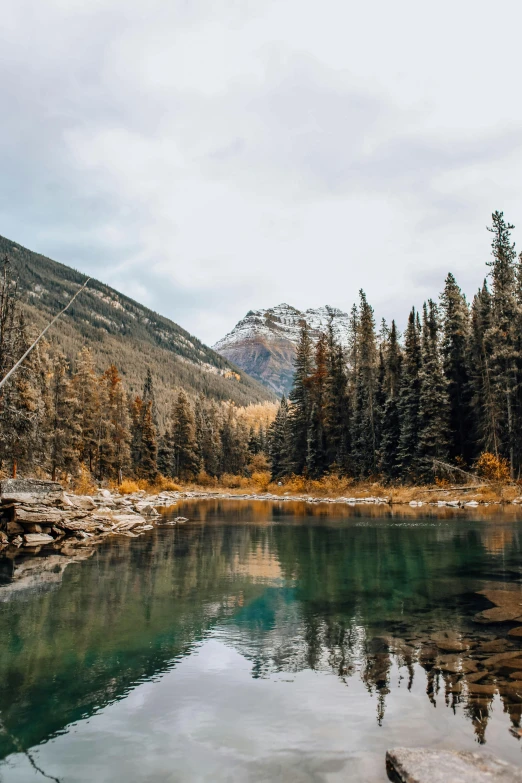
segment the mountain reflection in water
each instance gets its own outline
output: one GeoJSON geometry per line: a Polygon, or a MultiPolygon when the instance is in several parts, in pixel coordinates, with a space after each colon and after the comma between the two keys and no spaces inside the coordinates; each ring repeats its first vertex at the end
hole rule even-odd
{"type": "MultiPolygon", "coordinates": [[[[311,721],[292,742],[304,742],[313,735],[316,757],[330,754],[325,770],[281,766],[283,780],[316,780],[346,769],[348,756],[359,753],[361,741],[374,750],[391,736],[395,745],[449,742],[452,713],[459,722],[458,744],[468,747],[487,742],[488,749],[510,760],[519,761],[518,737],[522,706],[522,681],[516,678],[517,649],[522,651],[522,639],[507,634],[518,622],[490,624],[476,622],[476,613],[492,605],[478,591],[496,584],[522,591],[522,521],[517,511],[499,515],[498,509],[486,509],[481,517],[447,509],[431,515],[407,509],[396,515],[383,508],[235,501],[203,501],[177,506],[173,514],[190,517],[185,526],[162,525],[141,539],[115,539],[95,549],[87,560],[53,568],[53,580],[44,566],[40,583],[30,562],[30,580],[9,583],[13,562],[0,563],[5,582],[0,588],[0,717],[8,731],[0,734],[0,780],[24,781],[24,760],[12,737],[24,748],[36,748],[54,775],[65,765],[65,744],[77,742],[72,735],[86,731],[87,718],[100,719],[119,703],[122,716],[144,686],[185,688],[182,704],[213,710],[217,723],[225,704],[223,692],[199,692],[183,668],[212,653],[215,669],[229,665],[218,660],[228,648],[235,657],[224,682],[241,715],[241,699],[249,693],[243,668],[259,690],[248,715],[264,755],[248,772],[239,759],[221,761],[222,770],[180,766],[184,747],[170,747],[169,767],[174,777],[152,777],[146,761],[130,780],[226,779],[226,773],[247,780],[263,780],[273,760],[261,737],[278,716],[264,703],[270,687],[283,702],[314,700],[317,717],[332,698],[331,711],[341,709],[336,724],[349,726],[371,710],[374,730],[336,750],[334,769],[328,738],[321,739],[321,720],[311,721]],[[395,707],[387,714],[388,704],[405,689],[420,716],[425,714],[420,699],[438,708],[406,734],[395,707]],[[345,696],[326,684],[333,675],[345,696]],[[358,694],[359,685],[367,692],[365,703],[358,694]],[[495,722],[490,738],[488,721],[495,722]]],[[[86,770],[93,761],[88,737],[84,734],[83,757],[76,757],[76,768],[64,780],[89,780],[86,770]]],[[[113,762],[127,752],[124,725],[110,740],[113,762]]],[[[230,725],[218,744],[232,753],[239,743],[240,726],[230,725]]],[[[152,743],[152,728],[142,724],[138,732],[141,743],[152,743]]],[[[206,664],[199,680],[210,683],[218,677],[206,664]]],[[[369,771],[367,780],[381,780],[377,772],[369,771]]],[[[175,719],[183,723],[181,705],[175,719]]]]}

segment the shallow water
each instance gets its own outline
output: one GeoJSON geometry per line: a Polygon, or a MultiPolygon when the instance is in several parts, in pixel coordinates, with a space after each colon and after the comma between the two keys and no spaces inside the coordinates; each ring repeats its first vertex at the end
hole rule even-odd
{"type": "MultiPolygon", "coordinates": [[[[288,503],[202,501],[177,506],[171,514],[190,517],[185,525],[164,525],[137,539],[117,538],[97,547],[90,558],[31,577],[28,585],[8,583],[9,562],[0,563],[0,689],[0,780],[9,783],[58,779],[62,783],[164,781],[385,781],[384,755],[387,748],[402,745],[486,750],[517,764],[522,762],[520,741],[516,736],[522,705],[515,688],[475,694],[463,671],[467,659],[482,661],[481,646],[505,635],[514,624],[480,625],[472,618],[490,603],[476,591],[499,581],[522,585],[522,521],[515,512],[505,516],[490,508],[482,518],[459,512],[390,514],[386,509],[288,503]],[[445,629],[468,640],[472,650],[458,658],[458,672],[443,671],[444,652],[432,644],[445,629]]],[[[507,644],[522,649],[521,639],[507,644]]]]}

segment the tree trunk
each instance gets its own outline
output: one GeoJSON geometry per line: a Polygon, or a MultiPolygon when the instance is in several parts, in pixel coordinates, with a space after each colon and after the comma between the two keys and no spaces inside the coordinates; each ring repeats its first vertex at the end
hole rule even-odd
{"type": "Polygon", "coordinates": [[[13,459],[12,468],[12,478],[15,479],[16,479],[17,475],[17,459],[15,458],[13,459]]]}

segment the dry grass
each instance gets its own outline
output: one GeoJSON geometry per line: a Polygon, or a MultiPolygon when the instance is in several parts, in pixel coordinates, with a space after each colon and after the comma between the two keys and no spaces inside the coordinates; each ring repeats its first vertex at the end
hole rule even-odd
{"type": "Polygon", "coordinates": [[[160,476],[155,482],[150,482],[144,479],[135,480],[131,479],[124,479],[119,485],[114,482],[111,485],[111,489],[118,492],[123,495],[132,494],[140,491],[144,491],[148,494],[157,494],[160,492],[170,491],[175,492],[181,491],[182,487],[171,479],[160,476]]]}

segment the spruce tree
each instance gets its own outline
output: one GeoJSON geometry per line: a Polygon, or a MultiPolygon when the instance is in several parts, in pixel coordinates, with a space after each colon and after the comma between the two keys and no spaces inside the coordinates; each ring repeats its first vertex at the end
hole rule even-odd
{"type": "Polygon", "coordinates": [[[150,368],[147,368],[147,372],[143,388],[142,399],[145,405],[151,402],[152,417],[154,425],[157,431],[159,427],[159,419],[152,374],[150,368]]]}
{"type": "Polygon", "coordinates": [[[385,400],[382,413],[379,455],[379,467],[384,477],[389,480],[396,480],[400,473],[400,462],[398,450],[401,431],[401,423],[399,405],[399,395],[401,386],[402,353],[399,343],[395,321],[392,322],[389,338],[385,347],[384,361],[385,365],[385,381],[384,386],[385,400]]]}
{"type": "Polygon", "coordinates": [[[422,360],[420,374],[418,425],[418,435],[414,469],[418,478],[426,482],[433,477],[434,467],[433,460],[447,461],[448,455],[448,425],[450,412],[446,378],[444,373],[440,347],[438,314],[437,307],[433,301],[429,300],[428,305],[423,307],[422,340],[422,360]]]}
{"type": "Polygon", "coordinates": [[[78,400],[79,422],[79,460],[93,473],[95,469],[95,461],[98,448],[98,433],[100,414],[100,400],[98,383],[92,351],[84,346],[79,353],[76,362],[76,371],[73,377],[74,393],[78,400]]]}
{"type": "Polygon", "coordinates": [[[342,346],[337,342],[333,328],[332,317],[330,317],[327,332],[327,373],[325,393],[325,419],[327,450],[327,464],[332,471],[346,472],[349,446],[348,436],[349,432],[349,413],[347,387],[346,362],[342,346]]]}
{"type": "Polygon", "coordinates": [[[292,437],[293,457],[292,455],[293,471],[298,475],[302,474],[306,466],[308,450],[308,440],[311,414],[310,379],[313,372],[312,344],[307,323],[303,321],[301,325],[300,337],[296,353],[294,383],[290,396],[291,403],[290,420],[290,426],[292,437]]]}
{"type": "Polygon", "coordinates": [[[278,480],[292,474],[291,445],[291,440],[289,410],[287,398],[283,395],[275,418],[269,430],[269,455],[271,462],[271,470],[272,480],[278,480]]]}
{"type": "Polygon", "coordinates": [[[488,288],[485,280],[483,285],[472,301],[471,316],[470,361],[470,381],[472,396],[474,455],[475,459],[483,451],[493,453],[498,458],[500,454],[501,435],[500,430],[500,413],[493,375],[491,358],[487,341],[487,337],[490,333],[492,321],[492,308],[491,295],[488,288]]]}
{"type": "Polygon", "coordinates": [[[517,339],[515,331],[518,320],[517,289],[517,275],[515,246],[511,239],[511,230],[515,227],[505,221],[502,213],[497,211],[492,216],[493,225],[488,230],[493,234],[492,249],[493,260],[487,264],[491,267],[492,290],[492,323],[485,336],[488,353],[491,358],[492,383],[499,426],[500,446],[501,454],[509,460],[511,476],[515,476],[515,450],[517,446],[516,405],[518,382],[518,369],[520,358],[517,351],[517,339]]]}
{"type": "Polygon", "coordinates": [[[471,386],[469,372],[470,328],[470,312],[465,298],[451,273],[446,278],[444,290],[441,296],[442,322],[442,353],[444,372],[448,383],[449,413],[449,456],[453,461],[458,460],[470,465],[474,450],[472,433],[473,427],[471,400],[471,386]]]}
{"type": "Polygon", "coordinates": [[[326,436],[326,412],[328,375],[327,358],[327,335],[321,334],[317,342],[315,352],[315,365],[313,374],[309,377],[309,387],[311,408],[307,439],[307,451],[306,464],[307,474],[313,478],[320,478],[326,471],[328,467],[327,457],[328,451],[326,436]]]}
{"type": "Polygon", "coordinates": [[[174,475],[181,480],[193,479],[200,467],[197,450],[197,444],[194,418],[190,403],[185,393],[180,391],[172,414],[172,440],[174,475]]]}
{"type": "Polygon", "coordinates": [[[421,357],[420,332],[420,324],[418,316],[413,308],[409,316],[404,338],[404,347],[398,407],[401,427],[397,457],[401,479],[411,479],[416,455],[419,432],[419,408],[421,357]]]}
{"type": "Polygon", "coordinates": [[[68,365],[64,355],[58,354],[54,359],[53,373],[51,382],[52,420],[50,443],[51,463],[51,472],[52,480],[56,480],[58,474],[63,472],[76,473],[78,468],[80,430],[78,400],[68,374],[68,365]]]}
{"type": "Polygon", "coordinates": [[[351,430],[352,454],[356,475],[367,476],[375,472],[377,453],[377,429],[376,408],[377,374],[378,367],[377,358],[377,351],[373,310],[369,304],[362,289],[360,295],[357,359],[354,382],[354,407],[351,430]]]}

